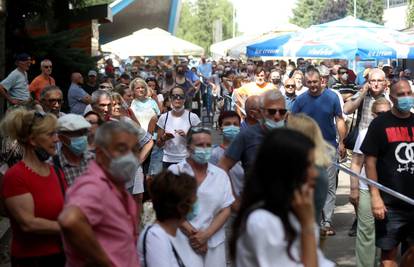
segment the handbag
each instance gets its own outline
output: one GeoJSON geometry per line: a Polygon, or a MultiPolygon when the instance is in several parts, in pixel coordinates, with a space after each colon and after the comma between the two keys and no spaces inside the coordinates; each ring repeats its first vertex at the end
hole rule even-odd
{"type": "Polygon", "coordinates": [[[357,114],[356,123],[354,124],[355,111],[352,118],[351,127],[347,135],[344,139],[343,142],[346,149],[353,150],[358,136],[359,134],[359,124],[361,120],[362,114],[362,110],[364,102],[365,101],[361,101],[360,105],[357,110],[357,114]]]}

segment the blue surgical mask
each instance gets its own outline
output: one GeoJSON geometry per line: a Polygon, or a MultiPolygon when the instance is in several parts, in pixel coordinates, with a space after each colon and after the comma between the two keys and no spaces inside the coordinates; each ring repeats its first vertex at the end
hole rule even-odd
{"type": "Polygon", "coordinates": [[[87,148],[87,136],[81,136],[77,137],[74,137],[70,138],[70,143],[69,148],[74,154],[78,156],[85,152],[87,148]]]}
{"type": "Polygon", "coordinates": [[[191,155],[191,158],[195,161],[200,164],[204,164],[208,163],[211,157],[211,154],[212,148],[210,147],[205,148],[201,147],[195,147],[195,148],[191,155]]]}
{"type": "Polygon", "coordinates": [[[404,112],[409,112],[414,106],[414,97],[412,96],[405,96],[403,97],[399,97],[397,98],[398,102],[397,103],[397,107],[396,107],[399,111],[404,112]]]}
{"type": "Polygon", "coordinates": [[[265,118],[262,120],[262,124],[266,129],[270,130],[283,127],[285,126],[285,121],[283,120],[281,120],[277,122],[271,119],[265,118]]]}
{"type": "Polygon", "coordinates": [[[228,125],[230,126],[224,126],[223,129],[223,134],[224,138],[231,141],[238,135],[240,131],[240,127],[232,125],[228,125]]]}
{"type": "Polygon", "coordinates": [[[197,199],[193,204],[191,208],[191,209],[186,216],[186,220],[189,221],[193,220],[194,219],[198,216],[200,207],[199,208],[199,203],[197,199]]]}

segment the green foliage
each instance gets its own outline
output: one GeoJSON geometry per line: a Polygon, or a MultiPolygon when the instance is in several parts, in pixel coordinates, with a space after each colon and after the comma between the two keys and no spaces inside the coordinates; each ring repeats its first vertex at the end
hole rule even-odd
{"type": "Polygon", "coordinates": [[[232,17],[233,8],[232,3],[228,0],[200,0],[192,1],[184,0],[182,3],[180,18],[177,30],[177,37],[181,38],[199,45],[204,48],[207,53],[210,46],[213,42],[213,29],[214,21],[221,20],[223,26],[222,30],[223,34],[223,39],[227,39],[232,37],[232,31],[233,15],[232,17]]]}
{"type": "MultiPolygon", "coordinates": [[[[298,0],[296,8],[293,11],[293,18],[291,18],[291,22],[298,25],[298,26],[305,27],[343,18],[354,13],[354,0],[298,0]]],[[[383,24],[382,18],[384,9],[383,4],[383,0],[357,0],[357,18],[367,21],[379,24],[383,24]]]]}
{"type": "Polygon", "coordinates": [[[412,27],[414,24],[414,1],[412,0],[410,0],[408,5],[407,16],[406,20],[407,24],[408,27],[412,27]]]}
{"type": "Polygon", "coordinates": [[[91,6],[103,4],[109,4],[115,0],[82,0],[84,1],[83,5],[86,6],[91,6]]]}

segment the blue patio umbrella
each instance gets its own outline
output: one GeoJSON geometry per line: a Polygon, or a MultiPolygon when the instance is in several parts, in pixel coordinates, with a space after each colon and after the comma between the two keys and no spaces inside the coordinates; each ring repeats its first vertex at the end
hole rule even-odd
{"type": "Polygon", "coordinates": [[[273,39],[247,47],[248,56],[275,56],[298,57],[323,58],[333,58],[354,59],[356,55],[361,58],[378,59],[407,58],[414,58],[414,37],[385,27],[380,25],[360,20],[349,16],[342,19],[322,24],[312,26],[295,34],[279,36],[273,39]]]}

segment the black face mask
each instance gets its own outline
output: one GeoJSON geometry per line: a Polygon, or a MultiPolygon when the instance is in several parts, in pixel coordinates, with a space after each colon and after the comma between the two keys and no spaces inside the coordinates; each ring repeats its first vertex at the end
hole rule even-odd
{"type": "Polygon", "coordinates": [[[279,79],[272,79],[272,83],[275,84],[279,84],[281,80],[279,79]]]}
{"type": "Polygon", "coordinates": [[[183,70],[178,70],[177,73],[179,75],[184,75],[185,73],[185,71],[183,70]]]}
{"type": "Polygon", "coordinates": [[[37,147],[33,149],[35,150],[34,151],[37,157],[40,161],[44,162],[50,158],[50,156],[48,152],[42,148],[38,147],[37,147]]]}

